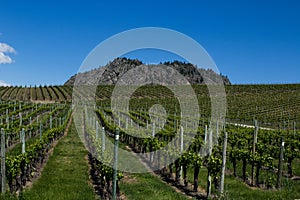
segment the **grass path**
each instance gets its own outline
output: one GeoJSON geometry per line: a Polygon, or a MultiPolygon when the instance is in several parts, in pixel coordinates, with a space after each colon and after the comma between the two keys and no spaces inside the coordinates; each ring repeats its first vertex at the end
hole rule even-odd
{"type": "Polygon", "coordinates": [[[142,199],[153,200],[187,200],[192,198],[190,198],[177,192],[171,187],[165,183],[158,177],[150,173],[145,173],[141,174],[127,174],[125,178],[120,182],[120,189],[122,193],[126,196],[128,200],[142,199]]]}
{"type": "MultiPolygon", "coordinates": [[[[120,182],[120,189],[121,193],[125,195],[127,200],[134,200],[138,199],[141,200],[145,199],[150,200],[185,200],[192,199],[178,192],[168,184],[161,180],[161,178],[156,175],[152,173],[125,173],[124,178],[120,182]]],[[[145,167],[145,164],[138,158],[132,154],[132,158],[127,158],[132,162],[134,162],[129,165],[132,166],[145,167]]],[[[124,149],[128,149],[125,144],[120,142],[118,146],[124,149]]]]}
{"type": "MultiPolygon", "coordinates": [[[[89,183],[88,164],[86,158],[87,152],[77,134],[74,123],[72,123],[66,136],[59,141],[42,172],[41,177],[35,181],[30,189],[26,189],[22,195],[22,199],[38,200],[42,199],[53,200],[51,199],[60,200],[71,200],[95,199],[95,195],[93,190],[89,183]]],[[[142,199],[157,200],[184,200],[191,199],[179,193],[165,183],[158,177],[150,173],[145,174],[126,174],[126,178],[121,181],[120,186],[121,192],[125,195],[128,200],[142,199]]]]}
{"type": "Polygon", "coordinates": [[[23,194],[24,199],[37,200],[43,199],[56,200],[69,200],[91,199],[95,199],[95,195],[93,190],[89,183],[88,164],[85,158],[87,152],[77,134],[75,126],[73,122],[72,122],[67,135],[59,141],[42,172],[41,177],[34,182],[31,188],[26,190],[23,194]]]}

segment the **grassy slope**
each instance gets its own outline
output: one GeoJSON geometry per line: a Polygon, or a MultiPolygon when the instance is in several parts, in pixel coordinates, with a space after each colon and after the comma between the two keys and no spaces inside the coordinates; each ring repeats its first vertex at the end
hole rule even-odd
{"type": "Polygon", "coordinates": [[[88,183],[89,179],[88,170],[88,166],[87,162],[84,157],[87,153],[78,136],[73,122],[68,132],[68,135],[59,141],[58,145],[55,148],[53,154],[49,159],[42,173],[42,176],[34,183],[32,188],[25,191],[23,196],[27,199],[60,199],[64,200],[69,199],[96,199],[92,187],[88,183]]]}

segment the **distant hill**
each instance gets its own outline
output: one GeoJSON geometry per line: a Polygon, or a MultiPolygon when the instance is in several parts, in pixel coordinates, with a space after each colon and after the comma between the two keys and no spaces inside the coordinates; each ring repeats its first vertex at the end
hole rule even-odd
{"type": "MultiPolygon", "coordinates": [[[[112,85],[116,84],[120,77],[121,77],[128,71],[138,66],[143,65],[143,63],[136,59],[121,58],[117,58],[110,62],[106,66],[102,67],[86,72],[73,75],[70,79],[66,81],[64,85],[74,85],[75,80],[78,75],[77,83],[81,85],[85,85],[89,84],[89,77],[95,77],[99,78],[99,84],[108,85],[112,85]]],[[[204,84],[203,76],[207,77],[212,81],[216,80],[221,76],[225,85],[231,85],[230,79],[226,76],[220,75],[216,73],[211,69],[205,70],[207,69],[199,69],[190,63],[185,63],[177,61],[172,62],[161,63],[176,70],[181,74],[188,80],[190,84],[204,84]]],[[[156,66],[158,65],[153,65],[156,66]]]]}

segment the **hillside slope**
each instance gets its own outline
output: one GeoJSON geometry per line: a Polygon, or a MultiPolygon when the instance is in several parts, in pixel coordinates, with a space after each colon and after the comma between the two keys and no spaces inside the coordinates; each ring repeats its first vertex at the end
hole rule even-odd
{"type": "MultiPolygon", "coordinates": [[[[142,62],[136,59],[120,58],[116,58],[105,66],[86,72],[73,75],[70,79],[65,82],[65,85],[74,85],[77,75],[78,77],[77,84],[88,85],[90,79],[87,77],[95,77],[99,78],[99,84],[108,85],[112,85],[116,84],[120,77],[121,77],[128,71],[134,68],[143,64],[142,62]]],[[[181,74],[188,80],[190,84],[204,84],[204,80],[203,76],[204,76],[214,81],[221,76],[225,85],[232,85],[228,77],[217,74],[213,70],[209,69],[208,70],[195,67],[193,64],[180,62],[178,60],[173,62],[166,62],[162,64],[177,70],[181,74]]],[[[152,66],[158,66],[157,64],[152,66]]]]}

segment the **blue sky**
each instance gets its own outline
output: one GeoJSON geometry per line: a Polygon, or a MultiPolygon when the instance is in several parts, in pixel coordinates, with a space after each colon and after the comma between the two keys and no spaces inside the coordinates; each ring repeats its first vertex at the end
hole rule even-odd
{"type": "MultiPolygon", "coordinates": [[[[30,0],[24,1],[12,0],[8,1],[0,0],[0,45],[0,62],[0,84],[7,83],[13,85],[48,85],[63,84],[69,77],[77,72],[83,60],[94,47],[109,37],[126,30],[141,27],[162,27],[172,29],[183,33],[191,37],[203,46],[216,63],[221,73],[227,75],[233,83],[299,83],[300,67],[300,1],[248,1],[244,0],[228,1],[143,1],[37,1],[30,0]]],[[[174,55],[157,51],[144,51],[128,54],[132,57],[136,57],[150,63],[175,59],[174,55]]]]}

